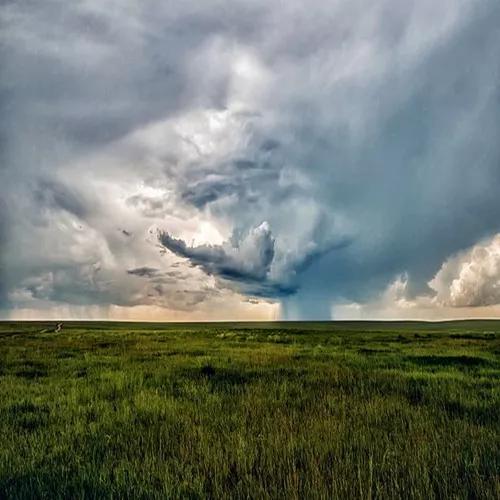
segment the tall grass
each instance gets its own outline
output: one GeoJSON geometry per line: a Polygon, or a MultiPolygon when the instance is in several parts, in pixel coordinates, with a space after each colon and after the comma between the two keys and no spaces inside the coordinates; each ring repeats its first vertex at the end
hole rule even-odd
{"type": "Polygon", "coordinates": [[[0,325],[0,498],[410,498],[500,498],[500,322],[471,322],[432,325],[415,323],[379,324],[338,323],[177,325],[82,323],[65,324],[59,333],[55,325],[36,323],[5,323],[0,325]]]}

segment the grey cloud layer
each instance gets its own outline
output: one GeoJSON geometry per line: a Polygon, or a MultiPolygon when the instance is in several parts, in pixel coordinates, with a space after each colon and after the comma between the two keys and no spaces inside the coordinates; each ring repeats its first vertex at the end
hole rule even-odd
{"type": "MultiPolygon", "coordinates": [[[[0,77],[1,123],[0,301],[14,308],[27,297],[73,302],[134,304],[175,302],[175,307],[195,306],[218,291],[204,288],[203,272],[221,280],[215,286],[282,300],[288,317],[320,317],[329,312],[331,301],[369,301],[399,274],[407,272],[410,296],[429,292],[428,284],[447,258],[500,231],[500,87],[500,6],[496,0],[471,1],[293,2],[134,2],[10,2],[0,7],[2,72],[0,77]],[[159,275],[172,265],[171,255],[160,259],[151,226],[162,228],[161,245],[204,272],[190,271],[192,293],[199,286],[200,296],[183,299],[181,279],[159,275]],[[186,244],[198,221],[224,229],[224,243],[186,244]]],[[[448,304],[479,305],[497,300],[493,285],[483,285],[484,293],[470,294],[474,282],[488,282],[483,271],[462,277],[456,299],[442,298],[448,304]]]]}

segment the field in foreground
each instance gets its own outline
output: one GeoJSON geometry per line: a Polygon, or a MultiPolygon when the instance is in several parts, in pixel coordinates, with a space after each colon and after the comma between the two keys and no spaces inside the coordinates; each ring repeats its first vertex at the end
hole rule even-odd
{"type": "Polygon", "coordinates": [[[500,321],[471,321],[447,323],[295,323],[175,324],[65,323],[59,332],[53,323],[0,323],[0,498],[97,498],[108,497],[151,498],[500,498],[500,321]]]}

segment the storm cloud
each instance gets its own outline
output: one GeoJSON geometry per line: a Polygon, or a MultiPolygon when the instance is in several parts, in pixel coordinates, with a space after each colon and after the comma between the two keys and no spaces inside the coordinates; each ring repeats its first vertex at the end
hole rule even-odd
{"type": "Polygon", "coordinates": [[[496,236],[500,231],[500,30],[500,4],[495,0],[398,1],[268,2],[256,0],[164,4],[150,1],[72,2],[49,0],[43,3],[11,1],[0,6],[0,108],[3,114],[0,129],[0,299],[5,316],[16,316],[21,309],[41,311],[64,305],[110,307],[156,307],[202,315],[215,308],[223,319],[236,302],[245,315],[278,303],[285,318],[328,318],[334,304],[423,303],[435,310],[498,304],[496,236]],[[404,282],[404,299],[387,291],[404,282]]]}
{"type": "Polygon", "coordinates": [[[275,259],[274,238],[267,222],[264,222],[252,229],[238,241],[235,237],[221,245],[213,245],[207,244],[195,246],[189,246],[181,239],[177,239],[165,232],[160,232],[159,241],[164,247],[179,256],[188,259],[191,265],[200,267],[206,273],[235,284],[239,291],[256,296],[280,297],[292,294],[296,291],[296,286],[290,282],[290,272],[280,276],[273,276],[272,267],[275,259]]]}
{"type": "Polygon", "coordinates": [[[274,239],[267,223],[263,223],[252,230],[240,241],[233,245],[202,245],[189,247],[183,240],[177,239],[164,232],[159,234],[159,239],[163,246],[175,253],[190,260],[192,264],[200,266],[208,273],[219,275],[228,279],[241,280],[248,279],[254,281],[265,280],[269,272],[274,256],[274,239]]]}

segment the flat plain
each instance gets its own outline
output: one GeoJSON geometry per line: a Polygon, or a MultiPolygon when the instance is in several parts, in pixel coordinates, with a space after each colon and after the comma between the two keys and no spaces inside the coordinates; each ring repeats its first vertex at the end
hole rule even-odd
{"type": "Polygon", "coordinates": [[[493,321],[435,322],[362,322],[161,324],[149,323],[72,322],[14,322],[0,322],[0,498],[419,498],[500,498],[500,322],[493,321]]]}

